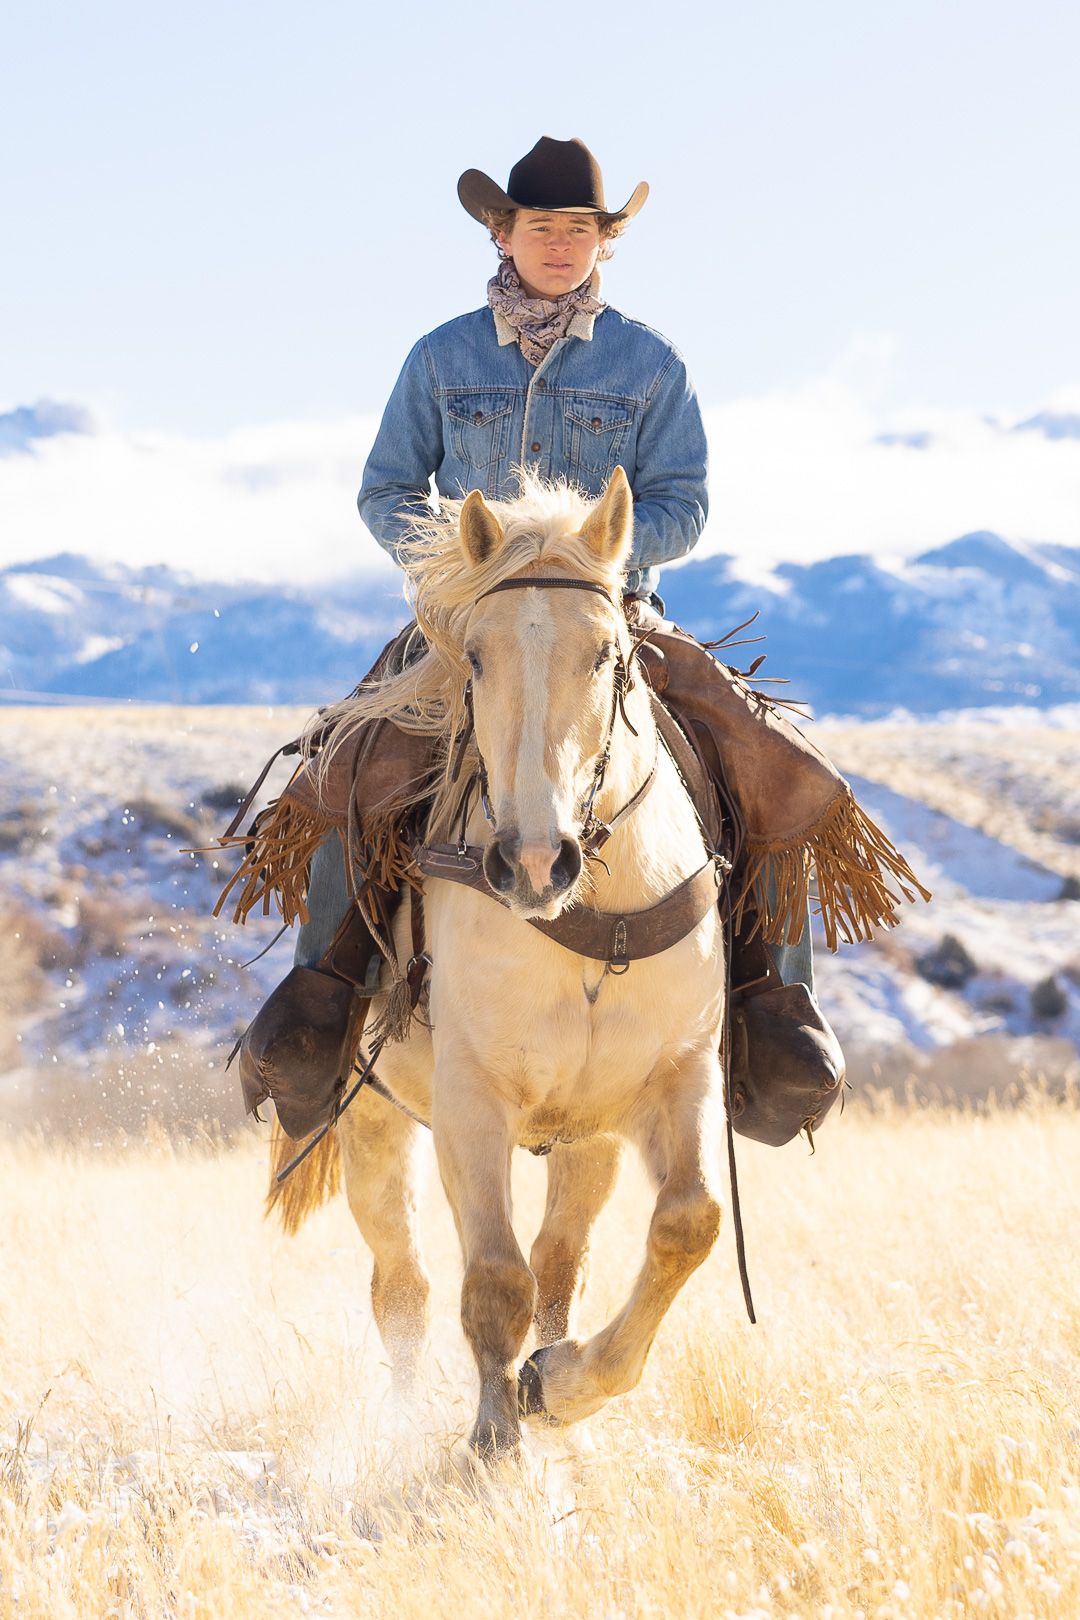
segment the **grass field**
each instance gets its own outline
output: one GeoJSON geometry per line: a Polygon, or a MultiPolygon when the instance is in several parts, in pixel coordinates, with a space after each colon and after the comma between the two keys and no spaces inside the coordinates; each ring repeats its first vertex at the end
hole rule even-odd
{"type": "MultiPolygon", "coordinates": [[[[1080,1113],[1038,1101],[1018,1110],[973,1114],[852,1107],[826,1124],[817,1149],[741,1149],[750,1264],[761,1325],[749,1327],[741,1306],[730,1227],[666,1320],[640,1388],[579,1429],[530,1434],[523,1460],[486,1475],[471,1469],[459,1439],[472,1419],[473,1372],[457,1321],[458,1255],[442,1193],[431,1175],[424,1216],[435,1303],[425,1391],[410,1410],[394,1407],[367,1301],[369,1262],[341,1199],[289,1241],[261,1221],[265,1142],[173,1148],[165,1139],[70,1146],[20,1140],[0,1148],[5,1213],[0,1235],[0,1616],[399,1616],[403,1617],[640,1616],[1072,1616],[1080,1612],[1080,1113]]],[[[632,1167],[600,1223],[579,1327],[599,1326],[625,1294],[643,1241],[649,1202],[632,1167]]],[[[538,1221],[543,1164],[518,1156],[518,1229],[528,1238],[538,1221]]]]}

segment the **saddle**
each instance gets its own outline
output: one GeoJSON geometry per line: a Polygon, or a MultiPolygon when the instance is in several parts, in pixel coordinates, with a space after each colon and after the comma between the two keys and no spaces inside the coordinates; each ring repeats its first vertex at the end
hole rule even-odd
{"type": "MultiPolygon", "coordinates": [[[[651,627],[636,659],[653,691],[657,726],[695,805],[708,844],[730,872],[719,898],[729,925],[730,1024],[725,1045],[728,1115],[738,1132],[777,1146],[817,1127],[843,1088],[844,1059],[835,1036],[806,985],[781,985],[764,943],[798,938],[805,922],[810,868],[815,865],[827,942],[868,936],[872,925],[897,921],[892,880],[906,898],[928,897],[905,861],[856,803],[846,781],[770,702],[675,626],[651,627]],[[732,759],[739,765],[738,796],[728,774],[732,759]]],[[[276,904],[287,922],[306,919],[307,872],[313,850],[332,833],[343,839],[355,899],[319,969],[295,968],[270,997],[234,1050],[248,1111],[272,1097],[286,1134],[302,1139],[333,1116],[359,1052],[369,1002],[388,978],[392,986],[383,1039],[406,1033],[417,992],[393,951],[392,918],[407,891],[422,889],[423,791],[438,775],[431,739],[382,720],[336,741],[324,769],[307,757],[281,796],[239,836],[261,777],[221,842],[245,847],[244,859],[218,900],[217,913],[233,893],[235,919],[276,904]]],[[[610,961],[570,908],[562,940],[558,922],[541,926],[567,948],[610,961]]],[[[418,648],[412,625],[385,647],[368,680],[403,666],[418,648]]],[[[415,901],[413,966],[422,956],[415,933],[422,906],[415,901]]]]}

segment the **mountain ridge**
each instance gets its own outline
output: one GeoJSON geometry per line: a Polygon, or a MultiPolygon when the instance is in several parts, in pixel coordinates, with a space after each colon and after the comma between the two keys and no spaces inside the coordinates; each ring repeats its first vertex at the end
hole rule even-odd
{"type": "MultiPolygon", "coordinates": [[[[764,634],[769,663],[815,711],[877,716],[902,708],[918,714],[1019,702],[1041,707],[1080,700],[1080,547],[1009,541],[991,531],[973,531],[900,562],[852,552],[805,563],[785,562],[747,578],[747,561],[723,553],[665,571],[661,587],[668,615],[705,640],[717,639],[757,611],[753,632],[764,634]]],[[[313,588],[205,581],[159,563],[141,568],[69,552],[0,569],[0,694],[9,697],[187,703],[322,703],[354,685],[408,613],[397,579],[351,576],[313,588]]]]}

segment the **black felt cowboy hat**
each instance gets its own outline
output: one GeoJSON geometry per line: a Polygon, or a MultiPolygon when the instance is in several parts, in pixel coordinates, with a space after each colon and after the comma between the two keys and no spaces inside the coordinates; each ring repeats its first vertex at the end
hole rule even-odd
{"type": "Polygon", "coordinates": [[[645,202],[650,188],[644,181],[637,185],[629,200],[620,208],[610,208],[605,204],[601,168],[583,141],[577,138],[561,141],[545,136],[511,169],[505,192],[493,179],[475,168],[464,171],[458,182],[458,196],[465,209],[482,223],[484,210],[524,209],[548,212],[595,212],[634,216],[645,202]]]}

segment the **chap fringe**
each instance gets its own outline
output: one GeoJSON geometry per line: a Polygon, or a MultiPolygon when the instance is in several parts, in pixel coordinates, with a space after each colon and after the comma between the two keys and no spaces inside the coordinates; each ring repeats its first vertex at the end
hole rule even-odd
{"type": "Polygon", "coordinates": [[[759,913],[755,929],[771,944],[796,943],[800,937],[811,898],[811,875],[816,874],[817,913],[821,916],[828,949],[835,952],[840,944],[872,939],[875,928],[895,926],[900,921],[897,908],[902,898],[911,902],[932,897],[891,841],[856,801],[849,786],[842,782],[826,810],[810,829],[782,842],[748,841],[740,891],[733,903],[734,926],[740,928],[748,904],[759,913]]]}

